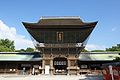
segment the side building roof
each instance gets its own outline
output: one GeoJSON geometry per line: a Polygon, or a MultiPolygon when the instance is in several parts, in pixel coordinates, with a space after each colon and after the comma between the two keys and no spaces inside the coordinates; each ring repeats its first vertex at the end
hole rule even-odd
{"type": "Polygon", "coordinates": [[[82,61],[111,61],[115,59],[116,57],[120,57],[120,52],[82,52],[79,56],[79,60],[82,61]]]}
{"type": "Polygon", "coordinates": [[[36,52],[30,53],[32,52],[0,52],[0,61],[38,61],[42,60],[42,55],[41,57],[40,53],[36,52]]]}

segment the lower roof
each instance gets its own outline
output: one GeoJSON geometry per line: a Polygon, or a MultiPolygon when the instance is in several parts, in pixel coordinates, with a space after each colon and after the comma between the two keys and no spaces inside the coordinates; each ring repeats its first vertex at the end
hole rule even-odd
{"type": "Polygon", "coordinates": [[[42,60],[42,59],[40,54],[36,52],[32,53],[28,52],[26,53],[12,52],[0,52],[0,61],[38,61],[42,60]]]}
{"type": "MultiPolygon", "coordinates": [[[[0,61],[38,61],[42,60],[42,57],[40,53],[38,52],[31,52],[33,53],[29,52],[21,52],[23,53],[19,52],[0,52],[0,61]]],[[[117,57],[120,57],[120,52],[88,52],[86,53],[82,52],[79,56],[79,60],[82,61],[111,61],[117,57]]]]}
{"type": "Polygon", "coordinates": [[[120,53],[118,52],[88,52],[86,53],[81,53],[79,57],[79,60],[82,61],[111,61],[115,59],[116,57],[120,57],[120,53]]]}

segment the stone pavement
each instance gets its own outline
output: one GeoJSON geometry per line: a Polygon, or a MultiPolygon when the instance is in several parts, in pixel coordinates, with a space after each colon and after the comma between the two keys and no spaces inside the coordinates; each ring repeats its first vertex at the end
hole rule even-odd
{"type": "Polygon", "coordinates": [[[99,75],[100,76],[96,75],[34,75],[36,76],[32,75],[0,75],[0,80],[103,80],[103,77],[99,75]]]}

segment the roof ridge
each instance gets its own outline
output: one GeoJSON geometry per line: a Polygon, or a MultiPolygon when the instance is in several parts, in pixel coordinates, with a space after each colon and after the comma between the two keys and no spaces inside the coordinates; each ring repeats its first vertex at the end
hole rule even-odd
{"type": "Polygon", "coordinates": [[[78,16],[43,16],[39,19],[80,19],[80,17],[78,16]]]}

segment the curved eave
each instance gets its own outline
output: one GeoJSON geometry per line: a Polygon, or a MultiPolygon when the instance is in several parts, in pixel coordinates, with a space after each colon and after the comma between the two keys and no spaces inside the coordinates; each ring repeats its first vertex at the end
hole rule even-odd
{"type": "Polygon", "coordinates": [[[92,27],[95,27],[98,22],[98,21],[89,23],[77,24],[60,24],[54,25],[56,24],[51,25],[47,25],[47,24],[42,25],[38,23],[32,23],[22,22],[26,29],[27,28],[83,28],[90,27],[88,28],[92,27]]]}

